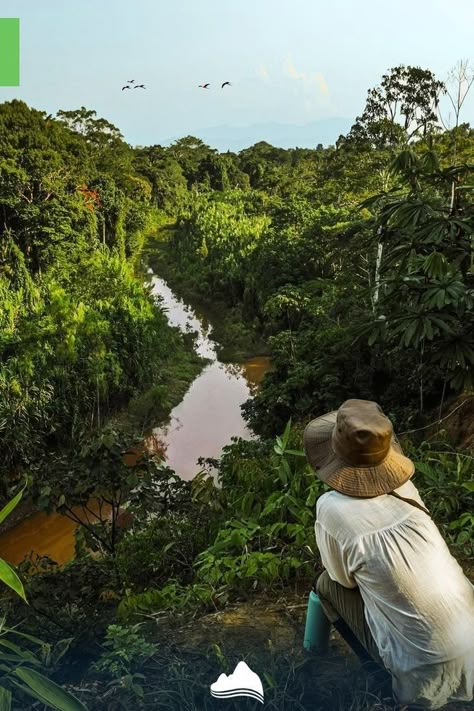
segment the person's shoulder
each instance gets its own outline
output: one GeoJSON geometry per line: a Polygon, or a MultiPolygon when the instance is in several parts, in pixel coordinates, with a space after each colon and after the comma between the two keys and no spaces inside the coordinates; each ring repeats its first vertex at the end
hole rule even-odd
{"type": "Polygon", "coordinates": [[[335,490],[331,490],[321,495],[317,500],[316,511],[318,520],[320,520],[322,516],[329,515],[334,512],[341,510],[343,507],[350,506],[353,499],[335,490]]]}
{"type": "Polygon", "coordinates": [[[344,545],[353,537],[354,533],[352,523],[357,517],[357,500],[334,490],[332,490],[320,496],[317,502],[316,513],[316,526],[322,529],[333,538],[337,540],[344,545]]]}
{"type": "Polygon", "coordinates": [[[395,490],[396,493],[403,497],[415,499],[419,503],[423,505],[423,501],[420,495],[418,490],[414,484],[412,480],[409,480],[395,490]]]}
{"type": "Polygon", "coordinates": [[[330,490],[320,495],[317,500],[317,508],[318,508],[326,503],[326,502],[331,501],[338,492],[337,492],[333,490],[330,490]]]}

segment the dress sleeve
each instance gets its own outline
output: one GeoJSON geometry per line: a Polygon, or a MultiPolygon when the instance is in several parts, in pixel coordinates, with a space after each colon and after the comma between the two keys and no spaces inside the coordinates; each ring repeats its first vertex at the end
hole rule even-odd
{"type": "Polygon", "coordinates": [[[347,588],[354,588],[358,585],[349,570],[346,551],[345,553],[342,545],[330,534],[326,530],[317,520],[315,526],[316,540],[323,564],[332,580],[347,588]]]}

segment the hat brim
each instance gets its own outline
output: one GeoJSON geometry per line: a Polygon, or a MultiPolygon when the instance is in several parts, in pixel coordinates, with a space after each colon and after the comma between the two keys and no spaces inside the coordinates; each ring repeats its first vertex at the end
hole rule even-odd
{"type": "Polygon", "coordinates": [[[337,411],[333,411],[311,421],[307,426],[304,432],[304,447],[307,459],[316,472],[318,478],[332,488],[348,496],[369,498],[389,493],[408,481],[413,475],[415,468],[413,462],[405,456],[397,439],[393,437],[390,449],[384,460],[378,466],[355,466],[347,464],[334,452],[332,444],[332,435],[336,423],[337,411]]]}

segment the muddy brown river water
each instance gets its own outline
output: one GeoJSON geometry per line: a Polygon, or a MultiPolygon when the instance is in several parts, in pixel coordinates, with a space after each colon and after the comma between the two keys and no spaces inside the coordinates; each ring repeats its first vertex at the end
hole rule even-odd
{"type": "MultiPolygon", "coordinates": [[[[218,360],[215,345],[211,338],[212,326],[203,314],[199,313],[175,296],[165,281],[157,277],[152,277],[153,291],[161,299],[170,323],[184,331],[197,331],[196,351],[210,361],[190,386],[182,401],[174,409],[167,424],[154,429],[150,438],[154,445],[164,453],[167,462],[182,478],[191,479],[199,470],[198,457],[218,457],[224,446],[230,442],[232,435],[250,439],[252,435],[241,415],[240,407],[256,390],[271,365],[268,357],[256,357],[241,363],[223,363],[218,360]]],[[[0,556],[15,565],[20,562],[30,553],[46,554],[61,564],[67,562],[74,554],[74,533],[76,526],[71,520],[58,514],[49,515],[39,512],[25,519],[11,529],[0,535],[0,556]]]]}

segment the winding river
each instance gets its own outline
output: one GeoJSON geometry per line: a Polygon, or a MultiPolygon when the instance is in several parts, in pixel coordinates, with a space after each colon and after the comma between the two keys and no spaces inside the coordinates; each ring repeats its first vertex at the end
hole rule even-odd
{"type": "MultiPolygon", "coordinates": [[[[256,357],[241,363],[223,363],[218,360],[214,343],[211,339],[212,326],[203,314],[196,312],[192,307],[176,297],[164,280],[153,275],[152,280],[154,294],[160,297],[170,324],[183,330],[197,332],[196,351],[210,361],[193,382],[182,400],[173,410],[168,423],[154,429],[146,441],[148,445],[162,451],[169,466],[185,479],[191,479],[199,470],[198,458],[203,457],[218,457],[224,446],[230,442],[232,435],[250,439],[252,435],[241,415],[240,407],[257,389],[264,375],[270,368],[270,359],[266,357],[256,357]]],[[[74,537],[75,525],[69,518],[56,514],[48,515],[39,511],[0,535],[0,556],[14,564],[20,563],[30,553],[49,556],[60,564],[67,562],[74,555],[74,537]]]]}

